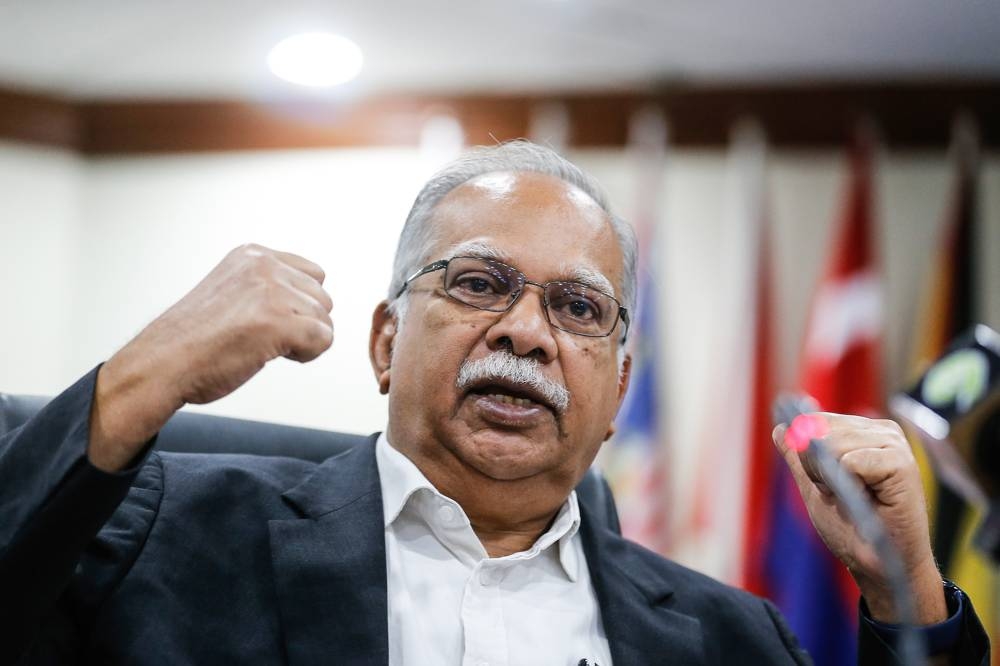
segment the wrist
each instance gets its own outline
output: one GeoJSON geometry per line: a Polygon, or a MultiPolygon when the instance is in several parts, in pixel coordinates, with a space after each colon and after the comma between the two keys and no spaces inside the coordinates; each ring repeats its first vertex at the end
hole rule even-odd
{"type": "MultiPolygon", "coordinates": [[[[943,580],[931,558],[917,570],[906,577],[911,586],[909,591],[913,596],[915,616],[914,620],[917,625],[929,625],[943,622],[949,618],[943,580]]],[[[858,583],[872,619],[882,623],[891,624],[901,623],[903,619],[896,605],[892,587],[885,581],[876,582],[870,581],[863,582],[859,580],[858,583]]]]}
{"type": "Polygon", "coordinates": [[[146,444],[184,403],[171,389],[172,382],[163,381],[163,376],[153,365],[149,358],[132,352],[127,346],[102,365],[98,373],[91,413],[88,454],[91,464],[104,471],[115,472],[126,468],[146,444]]]}

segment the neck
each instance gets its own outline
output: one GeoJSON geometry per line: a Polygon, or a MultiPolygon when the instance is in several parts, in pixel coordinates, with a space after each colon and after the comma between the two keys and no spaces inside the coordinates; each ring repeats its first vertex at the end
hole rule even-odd
{"type": "Polygon", "coordinates": [[[566,499],[565,495],[552,496],[547,493],[539,493],[535,484],[525,481],[476,480],[472,483],[458,482],[449,475],[438,474],[434,468],[422,469],[426,477],[443,494],[456,501],[463,509],[469,518],[472,528],[490,557],[500,557],[529,549],[551,525],[566,499]]]}
{"type": "Polygon", "coordinates": [[[457,502],[467,515],[474,531],[490,557],[499,557],[526,550],[549,528],[575,484],[572,478],[560,479],[533,477],[510,480],[500,480],[485,475],[466,465],[440,447],[435,449],[437,455],[429,456],[398,446],[391,437],[390,444],[409,458],[439,492],[457,502]]]}
{"type": "Polygon", "coordinates": [[[526,528],[522,531],[514,530],[496,530],[482,527],[472,521],[473,529],[491,559],[525,551],[530,548],[547,529],[551,523],[551,520],[539,529],[531,528],[526,528]]]}

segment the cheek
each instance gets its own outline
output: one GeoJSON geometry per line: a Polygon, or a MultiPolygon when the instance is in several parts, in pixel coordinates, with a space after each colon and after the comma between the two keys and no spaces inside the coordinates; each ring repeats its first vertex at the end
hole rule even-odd
{"type": "Polygon", "coordinates": [[[420,314],[422,327],[425,335],[431,336],[442,339],[459,339],[466,340],[475,332],[481,333],[483,326],[483,312],[469,307],[456,307],[455,303],[449,299],[443,297],[430,300],[420,314]]]}
{"type": "Polygon", "coordinates": [[[459,367],[481,336],[482,328],[481,322],[454,308],[441,307],[436,302],[417,312],[410,312],[397,348],[398,358],[393,360],[401,367],[406,367],[418,384],[425,386],[444,386],[435,382],[446,381],[449,387],[453,383],[459,367]]]}
{"type": "Polygon", "coordinates": [[[603,339],[597,342],[584,339],[583,343],[567,349],[561,354],[563,368],[568,386],[580,404],[588,411],[609,407],[613,409],[617,404],[618,369],[617,358],[613,351],[609,351],[608,346],[599,344],[603,339]]]}

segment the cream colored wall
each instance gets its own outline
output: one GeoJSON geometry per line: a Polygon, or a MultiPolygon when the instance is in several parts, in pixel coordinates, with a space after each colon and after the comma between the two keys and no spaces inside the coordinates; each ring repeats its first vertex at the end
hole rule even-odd
{"type": "Polygon", "coordinates": [[[97,160],[88,167],[81,272],[89,298],[86,308],[77,308],[81,352],[73,360],[75,374],[110,354],[171,303],[181,297],[233,247],[249,241],[300,254],[322,265],[327,273],[326,285],[334,300],[335,343],[331,351],[313,363],[302,365],[281,359],[268,365],[254,380],[229,397],[205,409],[212,412],[360,432],[382,428],[385,418],[385,400],[378,395],[368,362],[367,339],[372,308],[384,296],[396,239],[404,216],[429,168],[414,151],[367,150],[259,153],[97,160]]]}
{"type": "Polygon", "coordinates": [[[78,284],[77,251],[82,209],[80,204],[82,169],[81,160],[66,151],[0,142],[0,390],[30,393],[51,393],[70,379],[66,372],[67,363],[77,352],[72,313],[78,284]]]}

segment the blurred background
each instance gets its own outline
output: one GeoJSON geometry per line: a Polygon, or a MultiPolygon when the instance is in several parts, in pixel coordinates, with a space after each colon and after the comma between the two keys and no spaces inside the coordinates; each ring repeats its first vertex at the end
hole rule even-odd
{"type": "MultiPolygon", "coordinates": [[[[385,296],[396,237],[421,183],[465,147],[528,136],[564,153],[603,183],[616,210],[636,225],[642,244],[642,301],[635,333],[636,374],[617,437],[599,459],[615,485],[626,532],[665,555],[777,600],[820,665],[850,663],[856,592],[818,547],[771,451],[769,404],[778,389],[808,389],[827,409],[885,415],[888,398],[907,385],[955,334],[974,322],[1000,327],[1000,3],[979,1],[787,2],[596,0],[257,2],[0,1],[0,392],[53,395],[107,357],[190,288],[234,246],[251,241],[304,255],[326,268],[337,328],[334,349],[311,365],[275,361],[249,384],[204,412],[365,433],[383,428],[386,411],[367,361],[368,327],[373,306],[385,296]]],[[[966,548],[974,517],[927,476],[937,554],[944,570],[966,587],[987,623],[997,627],[994,568],[966,548]]]]}

